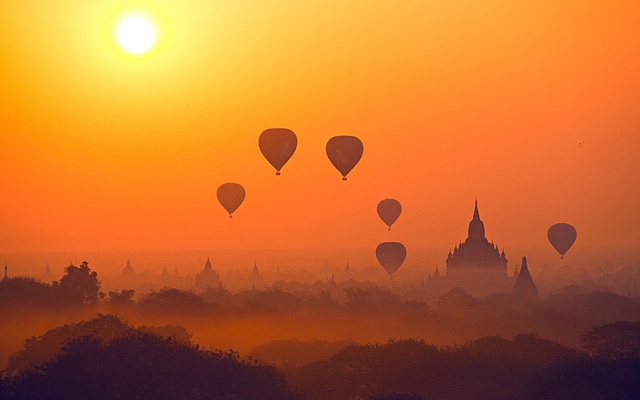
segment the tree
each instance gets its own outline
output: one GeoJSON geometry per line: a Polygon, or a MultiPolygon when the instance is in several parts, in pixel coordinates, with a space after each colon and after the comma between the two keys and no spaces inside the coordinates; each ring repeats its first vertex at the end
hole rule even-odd
{"type": "Polygon", "coordinates": [[[136,291],[132,289],[126,289],[121,291],[109,291],[108,296],[108,303],[110,307],[118,309],[119,308],[124,308],[130,306],[134,304],[133,297],[136,291]]]}
{"type": "Polygon", "coordinates": [[[361,398],[365,399],[388,396],[393,393],[399,394],[408,392],[419,394],[428,393],[433,394],[434,386],[446,377],[439,373],[442,368],[443,354],[433,346],[422,341],[410,340],[393,340],[383,345],[351,345],[345,347],[329,359],[310,363],[291,373],[291,382],[297,389],[305,391],[310,399],[361,398]]]}
{"type": "MultiPolygon", "coordinates": [[[[329,359],[310,363],[291,371],[291,384],[300,390],[304,390],[309,398],[320,399],[351,398],[376,399],[421,399],[437,400],[460,399],[493,400],[522,399],[530,391],[545,390],[537,380],[532,387],[531,378],[545,369],[558,363],[574,360],[578,353],[547,340],[538,338],[534,335],[518,335],[512,341],[498,337],[486,337],[461,347],[439,349],[422,341],[414,340],[392,340],[383,345],[355,345],[345,347],[329,359]]],[[[627,379],[623,375],[619,381],[623,382],[627,379]]],[[[538,396],[542,400],[548,397],[538,396]]]]}
{"type": "Polygon", "coordinates": [[[250,357],[262,360],[274,365],[282,370],[296,368],[310,362],[329,358],[335,354],[341,349],[349,345],[353,345],[354,341],[346,340],[331,342],[327,341],[315,340],[305,342],[297,340],[285,340],[281,341],[275,341],[257,346],[249,354],[250,357]]]}
{"type": "Polygon", "coordinates": [[[159,291],[150,293],[143,297],[138,304],[141,309],[148,312],[179,315],[190,314],[200,314],[208,309],[212,308],[216,305],[206,304],[202,298],[193,292],[171,288],[164,288],[159,291]]]}
{"type": "Polygon", "coordinates": [[[293,399],[283,376],[274,368],[259,362],[242,361],[234,352],[206,351],[189,344],[133,330],[122,336],[107,342],[97,337],[85,336],[70,342],[55,358],[36,370],[25,371],[15,377],[10,386],[13,400],[31,399],[90,399],[94,400],[121,399],[149,399],[162,400],[195,399],[238,399],[257,400],[280,399],[284,400],[293,399]]]}
{"type": "Polygon", "coordinates": [[[439,301],[437,304],[439,311],[452,316],[469,316],[473,315],[478,311],[476,310],[479,300],[461,288],[455,287],[439,297],[439,301]]]}
{"type": "Polygon", "coordinates": [[[40,365],[51,359],[71,340],[84,336],[98,336],[105,339],[110,339],[121,335],[132,327],[115,316],[111,315],[103,315],[99,314],[96,318],[90,320],[58,327],[50,330],[41,336],[28,338],[24,341],[23,348],[11,355],[8,360],[7,371],[10,374],[15,374],[22,370],[26,370],[34,366],[40,365]]]}
{"type": "Polygon", "coordinates": [[[384,290],[378,287],[364,288],[352,287],[344,289],[347,297],[347,301],[345,304],[345,308],[351,310],[361,312],[384,312],[398,309],[403,304],[399,297],[399,296],[388,290],[384,290]]]}
{"type": "Polygon", "coordinates": [[[54,287],[56,287],[63,299],[67,302],[76,305],[80,304],[91,305],[97,304],[99,298],[101,283],[97,277],[97,273],[89,268],[87,261],[83,261],[79,267],[72,264],[65,268],[65,273],[59,282],[54,282],[54,287]]]}
{"type": "Polygon", "coordinates": [[[105,343],[115,338],[124,336],[134,330],[168,338],[170,337],[177,341],[188,343],[192,334],[184,327],[176,325],[170,325],[158,327],[150,326],[140,326],[136,328],[115,316],[98,314],[95,318],[90,320],[58,327],[50,330],[41,336],[29,338],[24,341],[23,348],[13,354],[9,358],[6,371],[12,376],[22,371],[41,365],[55,357],[68,343],[75,339],[86,336],[97,337],[105,343]]]}
{"type": "Polygon", "coordinates": [[[0,399],[9,399],[9,393],[10,395],[9,388],[10,381],[9,379],[5,377],[4,373],[0,370],[0,399]]]}
{"type": "Polygon", "coordinates": [[[637,376],[640,369],[640,359],[610,360],[592,358],[585,356],[571,359],[551,365],[540,373],[534,374],[533,378],[518,398],[525,400],[536,400],[540,399],[551,400],[579,399],[588,400],[614,399],[619,400],[636,400],[640,398],[640,381],[637,376]]]}
{"type": "Polygon", "coordinates": [[[52,286],[31,278],[25,277],[16,277],[6,280],[0,280],[0,308],[5,309],[4,313],[17,310],[15,309],[28,308],[32,309],[37,308],[52,308],[57,306],[54,290],[52,286]]]}
{"type": "Polygon", "coordinates": [[[603,325],[593,328],[584,335],[582,339],[583,346],[592,356],[609,360],[632,359],[640,359],[640,322],[620,321],[603,325]]]}

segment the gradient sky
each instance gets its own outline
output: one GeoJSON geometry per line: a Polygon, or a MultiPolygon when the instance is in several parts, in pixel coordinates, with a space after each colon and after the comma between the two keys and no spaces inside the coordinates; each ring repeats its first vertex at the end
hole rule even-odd
{"type": "Polygon", "coordinates": [[[452,246],[464,237],[477,197],[488,237],[503,247],[548,247],[545,230],[555,222],[569,222],[579,230],[574,252],[590,248],[637,249],[640,238],[640,1],[449,1],[155,1],[139,2],[60,0],[0,1],[0,252],[319,248],[375,247],[380,241],[397,240],[411,247],[452,246]],[[146,6],[155,14],[163,29],[160,45],[148,56],[133,58],[121,54],[109,34],[115,14],[132,3],[146,6]],[[259,133],[270,127],[287,127],[298,134],[298,149],[278,178],[257,147],[259,133]],[[334,135],[357,135],[364,143],[364,157],[344,183],[325,155],[325,142],[334,135]],[[216,199],[217,186],[226,182],[240,182],[247,190],[247,198],[231,221],[216,199]],[[379,200],[396,197],[405,209],[390,233],[375,212],[379,200]]]}

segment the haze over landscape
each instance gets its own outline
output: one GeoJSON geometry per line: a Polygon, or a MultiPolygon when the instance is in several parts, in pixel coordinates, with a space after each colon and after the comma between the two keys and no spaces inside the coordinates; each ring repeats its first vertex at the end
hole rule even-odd
{"type": "Polygon", "coordinates": [[[0,398],[37,398],[35,390],[74,399],[64,376],[86,381],[76,395],[96,398],[84,366],[97,359],[106,381],[119,383],[105,398],[196,398],[199,394],[257,399],[449,399],[566,398],[567,387],[584,392],[582,398],[634,398],[640,391],[632,376],[640,361],[640,165],[637,154],[640,143],[640,3],[588,1],[323,1],[117,1],[38,0],[27,2],[0,1],[0,260],[6,262],[0,292],[0,398]],[[220,382],[178,380],[159,369],[138,377],[139,365],[182,365],[220,376],[220,382]],[[400,213],[389,230],[379,207],[384,199],[393,199],[390,214],[400,213]],[[131,385],[108,360],[130,364],[131,385]],[[570,374],[600,376],[602,381],[571,380],[570,374]],[[565,223],[558,233],[547,233],[556,223],[565,223]],[[154,395],[156,381],[169,382],[154,395]],[[389,365],[407,375],[384,372],[389,365]],[[136,386],[142,395],[121,389],[136,386]]]}

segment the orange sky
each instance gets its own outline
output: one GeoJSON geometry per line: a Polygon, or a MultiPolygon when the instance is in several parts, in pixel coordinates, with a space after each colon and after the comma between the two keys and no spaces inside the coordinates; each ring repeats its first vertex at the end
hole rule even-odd
{"type": "Polygon", "coordinates": [[[640,2],[634,1],[329,1],[149,1],[137,3],[150,7],[164,28],[161,44],[150,55],[134,59],[120,53],[108,35],[114,15],[131,2],[66,0],[0,1],[0,253],[50,251],[185,250],[372,247],[385,240],[400,240],[409,248],[451,246],[464,238],[477,196],[488,237],[507,250],[516,247],[548,247],[545,230],[555,222],[571,222],[579,231],[574,253],[597,247],[637,249],[640,238],[640,23],[640,2]],[[288,127],[298,134],[298,149],[278,178],[257,147],[259,133],[270,127],[288,127]],[[325,142],[334,135],[357,135],[364,143],[364,157],[344,183],[325,155],[325,142]],[[247,198],[231,221],[215,198],[217,186],[226,182],[239,182],[246,188],[247,198]],[[390,233],[375,213],[377,202],[390,196],[403,202],[404,212],[390,233]]]}

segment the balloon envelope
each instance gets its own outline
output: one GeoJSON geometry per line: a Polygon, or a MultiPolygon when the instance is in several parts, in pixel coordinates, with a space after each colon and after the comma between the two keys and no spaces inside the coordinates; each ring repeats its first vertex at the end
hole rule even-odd
{"type": "Polygon", "coordinates": [[[397,271],[404,261],[407,253],[405,246],[398,242],[383,242],[378,245],[376,249],[376,258],[381,265],[390,275],[397,271]]]}
{"type": "Polygon", "coordinates": [[[330,139],[327,143],[326,148],[326,152],[329,159],[342,175],[344,180],[347,180],[346,175],[352,170],[362,157],[363,151],[363,144],[357,137],[351,136],[337,136],[330,139]]]}
{"type": "Polygon", "coordinates": [[[569,250],[575,241],[577,236],[576,229],[572,225],[565,223],[558,223],[551,226],[548,230],[547,235],[549,240],[552,245],[561,256],[563,259],[564,254],[569,250]]]}
{"type": "Polygon", "coordinates": [[[391,229],[391,225],[397,220],[401,213],[402,209],[400,202],[394,199],[384,199],[378,203],[377,208],[377,212],[379,216],[386,225],[391,229]]]}
{"type": "Polygon", "coordinates": [[[225,183],[220,186],[217,190],[217,198],[221,204],[229,214],[232,218],[232,213],[241,205],[244,200],[245,196],[245,189],[240,184],[234,183],[225,183]]]}
{"type": "Polygon", "coordinates": [[[288,129],[282,128],[273,128],[263,131],[259,138],[259,148],[263,155],[267,160],[276,170],[276,175],[280,175],[280,170],[291,157],[295,151],[297,146],[297,138],[294,132],[288,129]]]}

